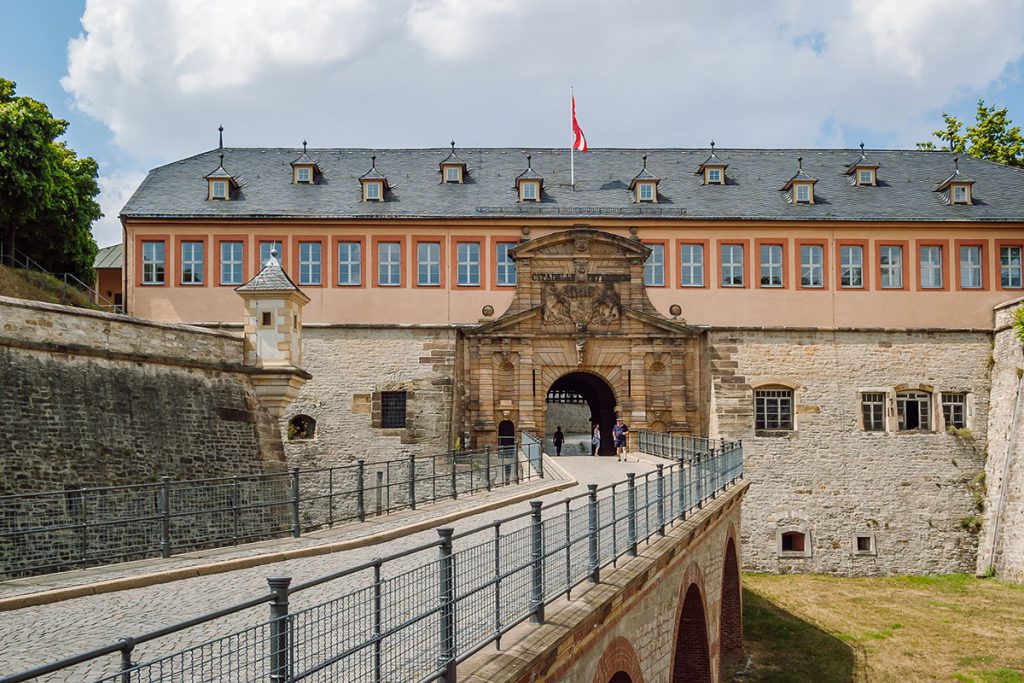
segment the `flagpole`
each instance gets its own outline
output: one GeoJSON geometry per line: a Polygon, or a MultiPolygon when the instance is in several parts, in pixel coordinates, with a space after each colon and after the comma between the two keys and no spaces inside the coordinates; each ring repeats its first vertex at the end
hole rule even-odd
{"type": "Polygon", "coordinates": [[[574,191],[575,187],[574,176],[574,150],[575,134],[573,128],[573,110],[574,100],[573,87],[570,85],[570,153],[571,175],[571,191],[574,191]]]}

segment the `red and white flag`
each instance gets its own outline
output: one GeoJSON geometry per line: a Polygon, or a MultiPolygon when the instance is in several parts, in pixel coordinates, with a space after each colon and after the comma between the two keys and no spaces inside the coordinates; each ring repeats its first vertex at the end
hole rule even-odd
{"type": "Polygon", "coordinates": [[[585,135],[578,123],[576,117],[575,102],[574,95],[571,99],[571,113],[573,136],[573,148],[577,151],[584,152],[588,151],[587,143],[585,135]]]}

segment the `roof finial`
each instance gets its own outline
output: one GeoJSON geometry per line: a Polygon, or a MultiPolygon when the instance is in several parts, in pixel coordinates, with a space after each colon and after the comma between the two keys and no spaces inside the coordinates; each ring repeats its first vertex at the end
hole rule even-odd
{"type": "Polygon", "coordinates": [[[307,150],[307,141],[304,139],[302,143],[303,145],[303,154],[305,154],[307,150]]]}
{"type": "Polygon", "coordinates": [[[454,155],[455,149],[455,141],[453,140],[451,140],[450,144],[451,146],[452,152],[454,155]]]}
{"type": "Polygon", "coordinates": [[[646,170],[646,166],[648,154],[644,154],[642,157],[643,161],[643,169],[646,170]]]}
{"type": "Polygon", "coordinates": [[[801,171],[802,171],[802,163],[803,159],[801,155],[799,158],[798,156],[798,170],[801,171]]]}
{"type": "Polygon", "coordinates": [[[955,173],[959,173],[959,156],[955,157],[954,156],[955,173]]]}
{"type": "Polygon", "coordinates": [[[375,165],[376,155],[371,155],[371,166],[372,170],[375,170],[375,165]]]}
{"type": "Polygon", "coordinates": [[[223,132],[224,128],[223,125],[219,125],[218,129],[219,133],[219,149],[223,149],[223,132]]]}
{"type": "Polygon", "coordinates": [[[861,156],[864,157],[865,155],[865,144],[862,140],[859,145],[861,152],[861,156]]]}
{"type": "Polygon", "coordinates": [[[528,164],[528,169],[532,169],[532,155],[527,154],[527,158],[528,164]]]}
{"type": "Polygon", "coordinates": [[[270,251],[270,255],[271,257],[276,259],[278,255],[278,251],[275,243],[272,247],[270,251]]]}
{"type": "Polygon", "coordinates": [[[710,143],[710,145],[712,153],[714,152],[715,144],[714,140],[713,139],[710,143]]]}
{"type": "Polygon", "coordinates": [[[224,155],[222,150],[221,153],[219,155],[220,163],[220,167],[223,168],[223,163],[224,155]]]}

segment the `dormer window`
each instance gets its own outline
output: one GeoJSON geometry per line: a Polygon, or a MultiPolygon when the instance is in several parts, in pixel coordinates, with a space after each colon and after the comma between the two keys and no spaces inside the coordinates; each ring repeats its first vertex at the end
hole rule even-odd
{"type": "Polygon", "coordinates": [[[954,156],[954,172],[935,187],[933,191],[942,193],[942,199],[948,205],[973,205],[973,189],[974,181],[962,174],[959,167],[959,158],[954,156]]]}
{"type": "Polygon", "coordinates": [[[805,183],[795,184],[795,201],[798,203],[811,203],[811,193],[812,189],[810,184],[805,183]]]}
{"type": "Polygon", "coordinates": [[[386,200],[386,195],[389,189],[387,178],[376,169],[376,155],[371,155],[371,169],[359,178],[362,188],[362,199],[365,203],[370,201],[382,202],[386,200]]]}
{"type": "Polygon", "coordinates": [[[454,139],[451,143],[451,152],[439,165],[442,178],[441,182],[447,184],[459,184],[463,183],[467,170],[466,162],[456,154],[454,139]]]}
{"type": "Polygon", "coordinates": [[[798,169],[797,173],[786,181],[781,190],[787,193],[786,198],[789,203],[796,204],[815,204],[814,186],[817,181],[803,170],[802,163],[802,157],[798,157],[798,169]]]}
{"type": "Polygon", "coordinates": [[[461,168],[457,166],[446,166],[444,169],[444,178],[446,183],[462,183],[462,177],[461,168]]]}
{"type": "Polygon", "coordinates": [[[722,170],[719,168],[707,168],[705,174],[706,172],[706,183],[711,184],[722,184],[722,170]]]}
{"type": "Polygon", "coordinates": [[[528,202],[526,201],[540,202],[542,198],[542,191],[543,177],[532,168],[532,155],[527,155],[527,169],[516,177],[515,183],[520,202],[528,202]]]}
{"type": "Polygon", "coordinates": [[[952,188],[952,204],[970,204],[970,189],[969,185],[963,184],[955,184],[951,186],[952,188]]]}
{"type": "Polygon", "coordinates": [[[863,141],[860,145],[861,152],[860,157],[846,165],[845,175],[847,175],[851,184],[858,186],[866,186],[868,187],[877,185],[877,171],[879,165],[870,161],[867,157],[864,148],[863,141]]]}
{"type": "Polygon", "coordinates": [[[537,181],[525,181],[520,184],[520,191],[521,195],[520,199],[523,201],[538,201],[540,190],[540,183],[537,181]]]}
{"type": "Polygon", "coordinates": [[[291,163],[293,170],[293,183],[298,184],[315,184],[317,175],[320,170],[316,162],[307,155],[307,144],[305,140],[303,142],[303,149],[301,155],[291,163]]]}
{"type": "Polygon", "coordinates": [[[208,182],[208,200],[213,200],[228,201],[232,199],[232,189],[239,186],[237,181],[224,167],[224,155],[222,151],[220,155],[220,163],[216,170],[204,177],[208,182]]]}
{"type": "Polygon", "coordinates": [[[698,168],[695,174],[701,176],[704,184],[709,185],[715,184],[720,185],[725,185],[727,164],[723,160],[719,158],[715,152],[715,144],[713,140],[711,143],[711,152],[709,156],[698,168]]]}
{"type": "Polygon", "coordinates": [[[658,199],[657,187],[660,180],[651,173],[647,168],[647,155],[643,155],[643,168],[630,182],[629,189],[634,195],[634,199],[636,203],[656,203],[658,199]]]}
{"type": "Polygon", "coordinates": [[[220,180],[210,181],[210,199],[226,199],[227,195],[227,185],[226,181],[220,180]]]}
{"type": "Polygon", "coordinates": [[[865,186],[872,186],[875,184],[874,175],[874,171],[871,169],[860,169],[858,172],[858,185],[865,186]]]}
{"type": "Polygon", "coordinates": [[[312,168],[308,166],[297,166],[295,169],[295,183],[312,183],[312,168]]]}

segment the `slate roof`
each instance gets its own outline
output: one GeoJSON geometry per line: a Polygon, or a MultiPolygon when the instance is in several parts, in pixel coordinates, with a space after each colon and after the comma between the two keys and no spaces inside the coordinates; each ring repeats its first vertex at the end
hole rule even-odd
{"type": "Polygon", "coordinates": [[[565,149],[460,148],[459,154],[473,169],[474,183],[446,184],[439,181],[436,162],[451,150],[444,148],[379,150],[357,149],[310,149],[324,173],[316,185],[293,184],[290,164],[296,153],[294,148],[228,148],[223,151],[236,174],[246,181],[230,201],[208,201],[205,175],[218,164],[216,149],[153,169],[123,209],[123,217],[326,218],[467,218],[558,216],[580,219],[603,217],[717,219],[899,221],[1024,221],[1024,170],[977,159],[961,158],[961,173],[974,179],[973,205],[946,205],[932,189],[950,175],[954,155],[945,151],[867,150],[872,162],[880,164],[877,188],[851,185],[844,173],[847,162],[859,155],[860,149],[716,149],[729,163],[729,185],[704,186],[694,172],[707,157],[707,149],[594,149],[576,156],[576,192],[569,187],[569,151],[565,149]],[[658,204],[634,204],[628,190],[640,154],[647,152],[649,166],[660,171],[658,204]],[[788,204],[779,188],[792,174],[796,157],[804,157],[804,171],[816,177],[815,204],[788,204]],[[386,170],[390,190],[387,202],[363,202],[359,179],[366,172],[368,157],[375,152],[379,167],[386,170]],[[532,155],[532,169],[545,180],[544,202],[518,202],[514,179],[521,174],[525,155],[532,155]]]}
{"type": "Polygon", "coordinates": [[[301,291],[283,270],[276,257],[272,255],[267,261],[262,269],[248,282],[236,288],[237,292],[268,292],[301,291]]]}
{"type": "Polygon", "coordinates": [[[122,268],[122,244],[118,243],[110,246],[99,249],[95,258],[93,266],[94,269],[113,268],[122,268]]]}

